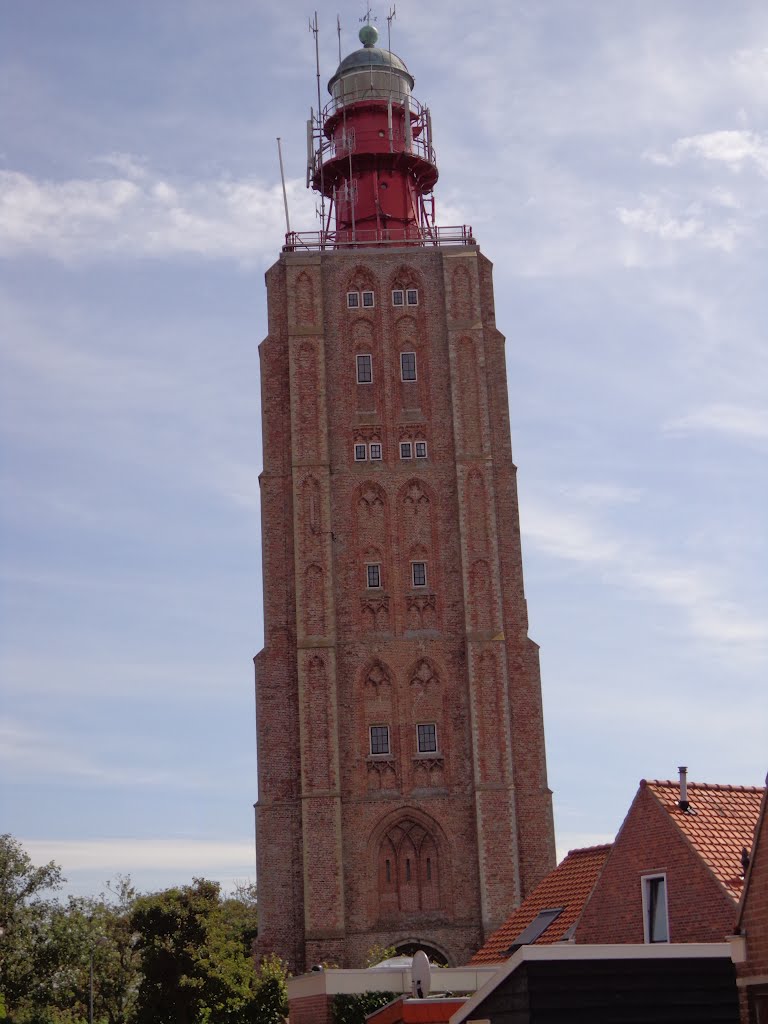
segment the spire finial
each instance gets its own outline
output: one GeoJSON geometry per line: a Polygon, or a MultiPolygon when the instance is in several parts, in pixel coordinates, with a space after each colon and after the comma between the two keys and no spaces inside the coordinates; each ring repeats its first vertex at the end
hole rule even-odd
{"type": "Polygon", "coordinates": [[[378,39],[378,31],[372,22],[376,20],[372,13],[370,5],[368,4],[365,15],[359,19],[363,24],[359,32],[359,38],[365,48],[370,48],[374,47],[378,39]]]}

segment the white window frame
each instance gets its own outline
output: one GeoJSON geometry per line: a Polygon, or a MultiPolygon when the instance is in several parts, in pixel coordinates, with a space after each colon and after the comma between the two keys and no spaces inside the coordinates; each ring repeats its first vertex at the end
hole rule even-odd
{"type": "Polygon", "coordinates": [[[402,441],[399,446],[400,448],[400,456],[401,460],[409,460],[413,458],[413,449],[412,442],[408,441],[402,441]]]}
{"type": "Polygon", "coordinates": [[[415,458],[419,459],[423,459],[428,457],[427,441],[418,440],[414,444],[414,454],[415,458]],[[423,453],[419,455],[419,446],[423,446],[423,453]]]}
{"type": "Polygon", "coordinates": [[[363,290],[361,293],[361,306],[366,309],[375,308],[375,293],[371,290],[363,290]]]}
{"type": "Polygon", "coordinates": [[[662,944],[670,942],[669,909],[667,876],[665,872],[655,872],[641,875],[643,924],[644,942],[650,944],[662,944]],[[650,897],[651,883],[657,881],[663,881],[664,903],[664,918],[666,938],[662,939],[654,939],[651,935],[651,923],[649,918],[650,910],[650,897]]]}
{"type": "Polygon", "coordinates": [[[391,742],[389,725],[371,725],[369,728],[369,752],[372,757],[386,757],[391,756],[391,742]],[[373,752],[373,729],[383,729],[386,733],[386,750],[373,752]]]}
{"type": "Polygon", "coordinates": [[[368,385],[373,383],[373,365],[372,354],[368,353],[356,353],[355,360],[356,380],[358,384],[368,385]],[[360,361],[362,359],[368,359],[369,363],[368,364],[370,372],[370,380],[360,380],[360,361]]]}
{"type": "Polygon", "coordinates": [[[400,361],[401,381],[406,382],[412,382],[417,381],[418,377],[417,368],[417,355],[415,351],[405,351],[400,353],[400,361]],[[405,377],[404,372],[404,356],[413,356],[413,377],[405,377]]]}
{"type": "Polygon", "coordinates": [[[382,442],[371,442],[369,446],[369,457],[371,461],[381,461],[383,457],[382,442]],[[375,455],[373,450],[376,449],[377,453],[375,455]]]}
{"type": "Polygon", "coordinates": [[[367,447],[364,443],[356,442],[353,446],[354,462],[362,462],[367,460],[367,447]]]}
{"type": "Polygon", "coordinates": [[[347,309],[359,309],[361,305],[360,294],[358,291],[349,291],[347,294],[347,309]]]}
{"type": "Polygon", "coordinates": [[[381,563],[365,563],[365,568],[366,574],[365,578],[366,582],[366,589],[382,589],[382,580],[381,563]],[[378,580],[378,584],[372,584],[370,581],[370,569],[376,569],[378,580]]]}
{"type": "Polygon", "coordinates": [[[439,753],[439,740],[437,730],[436,723],[432,722],[422,722],[416,724],[416,729],[417,753],[423,755],[429,755],[434,756],[439,753]],[[421,747],[421,740],[419,728],[430,727],[434,730],[434,749],[424,750],[421,747]]]}
{"type": "Polygon", "coordinates": [[[404,289],[392,289],[392,304],[396,307],[404,307],[406,304],[406,295],[404,289]]]}
{"type": "Polygon", "coordinates": [[[427,562],[423,560],[411,561],[411,580],[413,588],[426,588],[428,584],[427,562]],[[416,583],[416,565],[423,566],[424,574],[424,583],[416,583]]]}
{"type": "Polygon", "coordinates": [[[406,304],[409,306],[417,306],[419,303],[419,293],[418,289],[413,288],[405,289],[405,294],[406,304]],[[411,296],[415,296],[414,301],[411,301],[411,296]]]}

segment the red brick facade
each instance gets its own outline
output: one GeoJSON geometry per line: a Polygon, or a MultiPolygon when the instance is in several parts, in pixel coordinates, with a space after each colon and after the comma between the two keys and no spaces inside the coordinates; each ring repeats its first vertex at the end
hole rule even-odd
{"type": "Polygon", "coordinates": [[[689,784],[690,809],[687,813],[677,807],[677,785],[672,783],[647,783],[643,780],[574,933],[576,943],[642,943],[648,940],[644,926],[643,880],[655,876],[665,878],[669,941],[673,943],[724,942],[733,931],[740,885],[740,850],[754,826],[761,791],[754,787],[723,787],[689,784]]]}
{"type": "Polygon", "coordinates": [[[768,792],[763,798],[763,804],[751,853],[751,860],[746,880],[744,893],[737,924],[738,932],[745,936],[746,960],[737,965],[740,993],[742,1024],[765,1024],[768,1017],[768,792]]]}
{"type": "Polygon", "coordinates": [[[359,967],[373,943],[430,946],[452,963],[464,963],[555,863],[550,793],[547,786],[537,647],[529,638],[523,587],[515,474],[511,452],[503,336],[496,330],[490,264],[472,244],[465,247],[285,253],[268,273],[269,334],[261,346],[264,470],[261,478],[265,628],[265,649],[256,657],[259,772],[257,843],[261,952],[275,950],[298,971],[318,961],[359,967]],[[404,307],[393,304],[392,290],[415,290],[417,301],[404,307]],[[357,355],[370,356],[371,381],[358,383],[357,355]],[[349,293],[373,292],[373,305],[348,308],[349,293]],[[402,372],[401,353],[415,353],[415,374],[402,372]],[[381,730],[376,737],[382,752],[372,752],[371,726],[381,730]]]}

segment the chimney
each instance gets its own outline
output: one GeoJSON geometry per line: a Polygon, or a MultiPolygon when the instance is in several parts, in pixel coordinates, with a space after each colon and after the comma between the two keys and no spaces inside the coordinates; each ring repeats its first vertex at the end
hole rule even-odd
{"type": "Polygon", "coordinates": [[[682,812],[687,812],[689,808],[689,802],[687,796],[687,766],[680,766],[678,769],[679,773],[680,795],[678,802],[678,806],[682,812]]]}

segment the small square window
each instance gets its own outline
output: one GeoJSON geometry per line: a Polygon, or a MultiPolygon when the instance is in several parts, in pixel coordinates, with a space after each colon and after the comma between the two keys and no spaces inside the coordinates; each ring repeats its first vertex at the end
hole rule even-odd
{"type": "Polygon", "coordinates": [[[417,379],[416,366],[416,352],[403,352],[400,357],[401,363],[401,379],[404,381],[414,381],[417,379]]]}
{"type": "Polygon", "coordinates": [[[400,442],[400,459],[412,459],[412,446],[411,442],[400,442]]]}
{"type": "Polygon", "coordinates": [[[413,306],[418,305],[419,298],[417,289],[409,289],[406,291],[407,303],[409,306],[413,306]]]}
{"type": "Polygon", "coordinates": [[[436,724],[432,723],[422,724],[417,725],[417,745],[419,753],[424,753],[437,752],[436,724]]]}
{"type": "Polygon", "coordinates": [[[357,383],[372,383],[372,357],[368,354],[361,354],[356,356],[357,376],[357,383]]]}
{"type": "Polygon", "coordinates": [[[427,584],[426,562],[412,562],[412,579],[414,587],[425,587],[427,584]]]}
{"type": "Polygon", "coordinates": [[[427,458],[427,443],[424,441],[415,441],[415,454],[416,458],[427,458]]]}
{"type": "Polygon", "coordinates": [[[354,444],[354,457],[355,461],[366,461],[367,450],[366,445],[362,443],[354,444]]]}
{"type": "Polygon", "coordinates": [[[367,587],[372,589],[381,587],[381,568],[379,563],[366,565],[366,577],[367,587]]]}
{"type": "Polygon", "coordinates": [[[405,292],[401,289],[397,289],[392,291],[392,300],[393,306],[403,306],[405,303],[405,292]]]}
{"type": "Polygon", "coordinates": [[[363,307],[369,308],[374,307],[374,291],[362,291],[362,303],[363,307]]]}
{"type": "Polygon", "coordinates": [[[389,730],[387,726],[370,726],[370,751],[372,755],[381,754],[390,754],[389,737],[389,730]]]}
{"type": "Polygon", "coordinates": [[[370,443],[370,459],[373,461],[380,461],[382,458],[382,447],[380,443],[370,443]]]}
{"type": "Polygon", "coordinates": [[[351,309],[354,308],[358,308],[360,304],[360,296],[358,292],[355,291],[347,293],[347,307],[351,309]]]}

